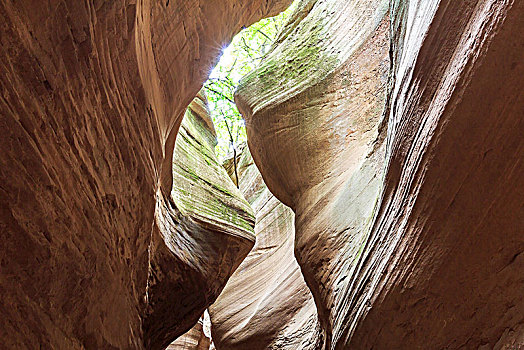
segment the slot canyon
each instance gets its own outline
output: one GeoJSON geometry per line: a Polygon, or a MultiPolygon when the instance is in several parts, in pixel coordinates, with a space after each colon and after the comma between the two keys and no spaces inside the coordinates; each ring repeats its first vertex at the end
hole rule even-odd
{"type": "Polygon", "coordinates": [[[259,20],[279,14],[291,5],[292,0],[48,0],[0,0],[0,349],[338,350],[343,349],[524,349],[524,0],[295,0],[295,7],[259,64],[239,81],[234,100],[245,121],[247,140],[235,155],[220,160],[215,151],[217,135],[203,87],[224,49],[238,32],[259,20]]]}

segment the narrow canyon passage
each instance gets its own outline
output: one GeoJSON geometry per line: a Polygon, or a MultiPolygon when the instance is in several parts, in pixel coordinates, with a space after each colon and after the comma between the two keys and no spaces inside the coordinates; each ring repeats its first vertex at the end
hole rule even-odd
{"type": "Polygon", "coordinates": [[[218,105],[205,92],[210,72],[235,34],[259,20],[279,14],[292,4],[290,0],[152,1],[0,0],[0,128],[0,292],[0,349],[220,349],[520,349],[524,343],[524,2],[513,0],[297,0],[262,51],[240,81],[233,98],[239,111],[235,123],[245,124],[247,145],[231,137],[234,153],[229,159],[215,144],[224,130],[211,121],[218,105]]]}

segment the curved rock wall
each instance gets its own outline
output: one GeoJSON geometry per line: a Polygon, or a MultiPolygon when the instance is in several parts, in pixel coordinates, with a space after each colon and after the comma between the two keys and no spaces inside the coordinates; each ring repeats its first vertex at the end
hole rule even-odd
{"type": "Polygon", "coordinates": [[[523,268],[524,234],[523,180],[524,124],[524,84],[518,77],[524,72],[524,3],[516,1],[428,1],[411,1],[405,4],[398,3],[391,9],[398,23],[394,31],[394,81],[389,119],[387,169],[383,199],[367,249],[368,254],[359,272],[356,306],[368,297],[372,307],[365,311],[362,307],[355,315],[354,335],[350,343],[360,348],[378,347],[487,348],[512,348],[520,335],[521,347],[524,302],[521,297],[524,290],[523,268]]]}
{"type": "MultiPolygon", "coordinates": [[[[295,263],[290,254],[291,225],[261,241],[231,284],[213,308],[216,338],[224,347],[281,348],[486,348],[504,349],[524,346],[524,233],[524,85],[524,2],[515,0],[303,0],[266,60],[242,82],[236,99],[247,121],[250,150],[270,191],[295,212],[295,263]],[[263,275],[254,267],[257,262],[283,273],[263,275]],[[257,290],[243,288],[242,278],[257,285],[270,280],[257,290]],[[249,305],[234,305],[245,293],[249,305]],[[311,295],[301,281],[298,265],[311,295]],[[319,313],[314,315],[312,297],[319,313]]],[[[0,338],[4,348],[109,349],[160,349],[192,327],[252,246],[250,209],[209,154],[211,145],[201,102],[194,102],[185,138],[173,179],[172,157],[177,133],[186,107],[198,91],[224,46],[242,26],[283,9],[290,1],[139,1],[1,0],[0,5],[0,127],[3,132],[0,142],[0,338]]],[[[290,220],[289,211],[259,205],[256,218],[265,228],[264,212],[290,220]]],[[[264,191],[249,198],[266,198],[278,208],[276,200],[264,191]]]]}
{"type": "Polygon", "coordinates": [[[211,228],[184,215],[170,201],[173,151],[176,133],[186,107],[198,91],[224,46],[241,27],[283,9],[290,1],[222,1],[218,2],[129,0],[82,2],[67,0],[42,1],[30,0],[15,1],[3,0],[0,4],[0,88],[0,126],[3,132],[0,142],[0,234],[1,267],[0,337],[5,348],[124,349],[159,348],[189,328],[213,299],[252,243],[232,231],[228,239],[204,243],[192,237],[192,231],[203,233],[211,228]],[[207,266],[214,266],[217,258],[228,267],[210,280],[207,266]],[[218,248],[215,254],[207,252],[208,248],[218,248]],[[182,310],[170,302],[182,303],[182,310]],[[167,288],[172,301],[165,298],[167,288]],[[174,227],[179,231],[161,231],[174,227]]]}
{"type": "Polygon", "coordinates": [[[206,98],[203,94],[199,94],[188,107],[177,138],[174,151],[173,174],[174,186],[170,197],[165,201],[159,200],[157,210],[158,236],[154,236],[151,251],[152,256],[146,293],[147,303],[146,316],[143,324],[144,336],[147,348],[163,348],[197,321],[204,310],[219,294],[227,280],[242,261],[254,244],[253,227],[255,223],[251,208],[218,162],[214,152],[216,141],[213,125],[207,109],[206,98]],[[172,293],[176,290],[176,298],[172,293]]]}
{"type": "MultiPolygon", "coordinates": [[[[267,188],[246,147],[238,158],[238,168],[240,189],[254,210],[256,219],[255,229],[256,241],[255,245],[246,258],[229,280],[223,291],[209,309],[212,325],[212,337],[217,349],[281,349],[319,349],[318,324],[316,308],[311,294],[305,283],[297,263],[293,255],[294,247],[294,213],[274,197],[267,188]]],[[[229,167],[230,176],[234,179],[234,168],[229,167]]]]}
{"type": "Polygon", "coordinates": [[[203,331],[202,324],[200,320],[199,320],[196,325],[191,328],[188,332],[181,336],[174,342],[167,347],[166,350],[209,350],[211,342],[209,338],[206,337],[203,331]]]}
{"type": "Polygon", "coordinates": [[[524,87],[520,77],[523,71],[524,3],[515,1],[368,1],[305,1],[265,61],[242,81],[235,98],[246,120],[250,150],[270,190],[296,212],[295,255],[314,296],[328,349],[357,348],[501,348],[522,345],[523,299],[524,208],[522,204],[524,144],[524,87]]]}
{"type": "Polygon", "coordinates": [[[350,311],[343,297],[351,273],[356,267],[369,232],[371,219],[382,185],[385,130],[381,122],[385,105],[389,66],[389,26],[386,1],[360,2],[319,1],[305,3],[288,26],[296,29],[283,37],[259,69],[244,79],[236,97],[247,122],[247,129],[250,148],[268,186],[278,198],[291,205],[296,214],[295,254],[308,285],[313,293],[328,348],[343,326],[341,319],[350,311]],[[308,44],[316,51],[317,63],[309,64],[308,55],[312,55],[303,46],[305,41],[311,40],[311,30],[318,30],[318,38],[325,38],[308,44]],[[264,79],[281,81],[275,85],[288,87],[275,96],[267,94],[264,79]],[[288,66],[282,69],[272,63],[284,59],[288,66]],[[290,76],[288,71],[301,71],[301,75],[290,76]],[[368,7],[368,11],[356,11],[361,7],[368,7]],[[271,98],[269,103],[259,96],[271,98]]]}

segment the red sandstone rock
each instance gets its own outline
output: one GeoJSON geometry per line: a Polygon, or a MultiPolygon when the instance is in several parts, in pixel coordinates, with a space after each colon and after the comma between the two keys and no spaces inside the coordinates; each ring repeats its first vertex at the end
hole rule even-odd
{"type": "MultiPolygon", "coordinates": [[[[305,0],[267,59],[243,83],[236,100],[248,120],[249,147],[266,183],[276,197],[295,211],[295,255],[317,306],[321,333],[296,334],[287,340],[294,345],[317,335],[327,349],[459,348],[508,349],[524,346],[524,205],[524,87],[524,2],[515,0],[305,0]]],[[[252,245],[252,238],[237,227],[217,225],[213,215],[204,217],[172,198],[172,154],[183,113],[203,83],[223,46],[240,27],[282,9],[287,1],[213,1],[201,6],[197,1],[0,1],[0,129],[0,314],[0,336],[3,348],[118,349],[161,348],[190,328],[214,299],[252,245]]],[[[261,321],[251,329],[239,327],[234,342],[263,340],[258,347],[278,342],[301,316],[283,317],[273,322],[267,308],[254,308],[253,318],[261,321]],[[276,324],[266,333],[263,326],[276,324]]],[[[248,320],[233,300],[221,309],[242,321],[248,320]]],[[[269,294],[276,310],[284,310],[288,299],[269,294]]],[[[222,319],[222,334],[234,328],[222,319]]],[[[297,306],[308,311],[308,298],[297,306]]]]}
{"type": "Polygon", "coordinates": [[[187,332],[167,347],[166,350],[210,350],[211,344],[210,334],[205,330],[206,325],[203,317],[201,317],[197,323],[187,332]]]}
{"type": "Polygon", "coordinates": [[[516,1],[337,1],[304,1],[302,11],[261,65],[246,78],[238,91],[237,102],[247,120],[249,145],[254,158],[270,190],[296,212],[295,254],[316,302],[328,349],[507,348],[522,346],[522,326],[524,322],[524,203],[524,86],[521,78],[524,72],[524,3],[516,1]],[[379,11],[390,4],[389,12],[379,11]]]}
{"type": "Polygon", "coordinates": [[[20,348],[90,349],[113,348],[125,349],[160,348],[191,327],[207,305],[213,301],[236,265],[240,262],[253,242],[236,237],[214,242],[194,241],[191,230],[204,231],[208,229],[180,214],[170,201],[173,148],[177,131],[186,107],[197,93],[223,47],[242,26],[283,9],[288,1],[224,1],[202,4],[196,1],[61,1],[1,0],[0,5],[0,130],[0,264],[0,337],[2,346],[9,349],[20,348]],[[160,232],[155,217],[164,223],[169,219],[185,222],[176,236],[177,246],[168,241],[172,232],[160,232]],[[213,280],[197,266],[214,266],[217,259],[230,266],[213,280]],[[209,252],[205,249],[215,246],[221,249],[209,252]],[[169,323],[164,323],[166,313],[170,315],[169,323]]]}
{"type": "MultiPolygon", "coordinates": [[[[299,267],[293,254],[294,248],[294,215],[290,208],[286,207],[269,192],[246,147],[239,158],[238,169],[240,189],[254,210],[256,219],[255,229],[256,241],[255,245],[246,258],[228,281],[227,285],[214,303],[210,306],[209,311],[212,323],[212,337],[217,349],[290,349],[315,349],[319,348],[317,311],[311,294],[305,283],[299,267]]],[[[234,179],[233,161],[229,160],[229,175],[234,179]]]]}

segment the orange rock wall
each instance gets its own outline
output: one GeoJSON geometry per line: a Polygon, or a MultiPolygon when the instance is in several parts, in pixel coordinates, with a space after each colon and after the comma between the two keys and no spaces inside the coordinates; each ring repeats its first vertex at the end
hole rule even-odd
{"type": "MultiPolygon", "coordinates": [[[[242,26],[282,10],[288,1],[223,1],[204,4],[198,1],[62,1],[2,0],[0,4],[0,90],[0,125],[3,135],[0,139],[0,239],[1,265],[0,337],[4,348],[117,348],[121,349],[158,348],[191,327],[227,280],[227,274],[219,281],[207,281],[190,262],[164,243],[170,232],[160,232],[155,219],[175,215],[168,205],[171,188],[172,154],[175,138],[184,110],[196,94],[218,57],[221,49],[242,26]],[[180,289],[171,292],[183,299],[186,294],[197,300],[188,300],[183,310],[173,309],[168,331],[154,329],[161,326],[155,313],[156,297],[162,298],[150,288],[163,289],[151,273],[156,270],[177,268],[199,284],[179,282],[180,289]],[[167,331],[171,339],[162,339],[167,331]]],[[[226,244],[222,247],[231,257],[231,270],[240,262],[252,243],[248,241],[239,249],[226,244]]],[[[216,259],[217,255],[196,254],[197,247],[189,247],[194,259],[216,259]]]]}
{"type": "Polygon", "coordinates": [[[271,192],[295,211],[295,255],[316,302],[328,349],[507,348],[522,347],[524,246],[524,163],[524,86],[520,78],[524,71],[524,3],[516,1],[340,1],[304,1],[293,23],[284,32],[263,63],[242,81],[235,99],[247,121],[250,151],[271,192]]]}

